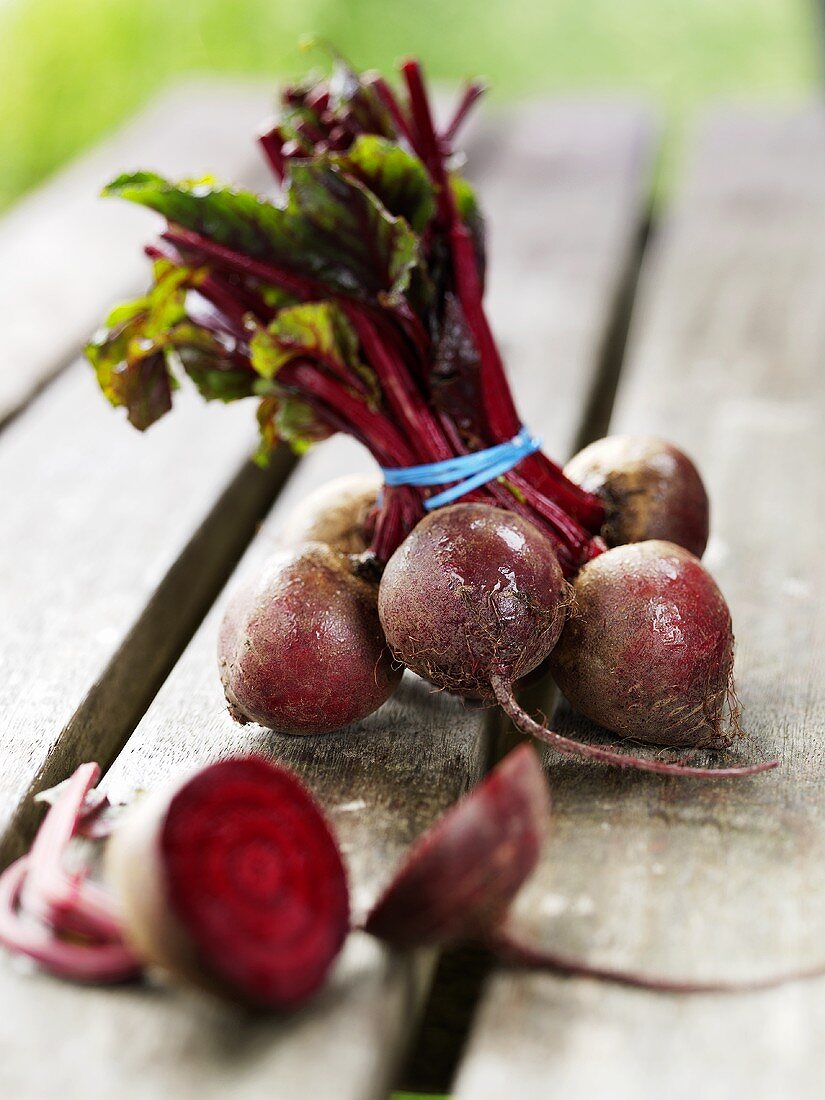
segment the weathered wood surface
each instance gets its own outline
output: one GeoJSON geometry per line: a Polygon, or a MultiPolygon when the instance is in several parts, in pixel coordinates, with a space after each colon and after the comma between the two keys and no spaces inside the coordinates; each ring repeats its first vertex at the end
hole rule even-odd
{"type": "MultiPolygon", "coordinates": [[[[0,857],[15,853],[30,822],[28,793],[92,754],[107,762],[131,730],[245,546],[286,470],[281,460],[266,477],[247,462],[255,434],[246,409],[207,406],[190,394],[181,394],[180,409],[142,436],[128,427],[99,394],[88,364],[74,363],[0,434],[0,604],[3,626],[0,649],[3,769],[0,775],[0,857]]],[[[95,199],[100,179],[137,156],[175,171],[204,171],[213,153],[219,170],[254,184],[266,178],[249,131],[268,105],[262,90],[195,87],[166,98],[120,139],[69,172],[65,188],[59,177],[0,226],[0,240],[25,250],[29,264],[0,295],[13,334],[0,373],[36,380],[76,352],[79,340],[110,306],[117,291],[133,291],[150,273],[139,244],[151,235],[153,219],[146,212],[95,199]],[[38,251],[40,217],[52,238],[68,241],[78,257],[38,251]],[[72,325],[45,305],[63,287],[73,311],[72,325]]],[[[3,265],[4,279],[18,265],[3,265]]]]}
{"type": "Polygon", "coordinates": [[[0,327],[3,333],[3,355],[0,364],[0,422],[23,405],[33,392],[72,357],[101,319],[101,311],[118,298],[134,292],[145,280],[146,265],[141,252],[147,229],[146,212],[114,200],[99,202],[99,189],[118,172],[141,166],[174,175],[216,174],[253,181],[264,180],[263,162],[251,137],[270,109],[271,95],[262,85],[195,81],[160,96],[145,112],[108,142],[92,151],[21,202],[0,223],[0,327]]]}
{"type": "MultiPolygon", "coordinates": [[[[125,1100],[171,1093],[180,1098],[251,1097],[274,1091],[277,1095],[362,1100],[386,1095],[432,973],[433,955],[399,959],[355,937],[326,995],[303,1014],[287,1022],[252,1021],[196,998],[137,990],[79,991],[33,975],[21,980],[5,963],[0,973],[0,1000],[16,1007],[0,1017],[0,1079],[16,1097],[36,1097],[61,1082],[61,1091],[90,1100],[116,1092],[125,1100]],[[90,1070],[74,1082],[72,1068],[79,1057],[90,1070]],[[78,1044],[57,1042],[70,1026],[78,1044]]],[[[648,117],[633,109],[610,109],[600,121],[597,110],[572,105],[535,118],[539,131],[517,131],[502,144],[482,143],[476,171],[493,226],[492,252],[494,317],[513,363],[517,387],[536,428],[546,430],[548,446],[568,450],[597,375],[616,293],[634,253],[633,242],[645,209],[651,135],[648,117]],[[527,371],[542,372],[555,397],[544,421],[527,371]],[[528,274],[549,289],[525,304],[522,279],[528,274]],[[529,175],[520,174],[527,148],[533,149],[529,175]],[[566,389],[560,379],[575,369],[576,384],[566,389]],[[584,183],[591,188],[592,205],[581,203],[584,183]],[[535,216],[525,219],[523,205],[531,205],[535,216]]],[[[383,710],[347,734],[323,739],[279,739],[256,727],[236,727],[226,716],[215,668],[215,638],[224,600],[222,596],[138,727],[105,782],[115,796],[162,780],[173,771],[240,749],[260,749],[295,767],[313,787],[335,822],[349,862],[356,906],[361,910],[373,898],[403,850],[422,828],[483,774],[490,746],[485,715],[467,709],[411,677],[383,710]]],[[[254,570],[271,550],[284,514],[311,486],[354,466],[358,451],[336,439],[303,462],[238,570],[254,570]]]]}
{"type": "MultiPolygon", "coordinates": [[[[731,603],[738,641],[738,683],[749,740],[739,752],[751,758],[779,755],[781,771],[730,785],[616,774],[546,756],[557,822],[539,873],[518,904],[525,927],[557,950],[594,962],[679,977],[746,979],[825,962],[825,818],[822,799],[825,746],[823,495],[825,386],[825,111],[772,111],[720,110],[702,130],[687,184],[649,262],[612,430],[661,433],[687,448],[701,462],[713,503],[713,539],[706,558],[731,603]]],[[[690,1097],[812,1100],[822,1095],[821,1038],[825,1024],[825,979],[757,994],[687,997],[658,995],[545,975],[502,974],[491,981],[456,1085],[457,1100],[490,1100],[515,1091],[521,1100],[561,1096],[686,1100],[690,1097]]],[[[561,707],[560,726],[581,731],[582,723],[561,707]]]]}

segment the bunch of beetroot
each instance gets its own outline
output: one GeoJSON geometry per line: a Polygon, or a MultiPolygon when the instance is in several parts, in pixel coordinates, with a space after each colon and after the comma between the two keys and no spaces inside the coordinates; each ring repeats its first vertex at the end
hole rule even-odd
{"type": "MultiPolygon", "coordinates": [[[[712,770],[641,758],[564,738],[529,718],[513,695],[519,680],[548,661],[560,688],[575,706],[606,729],[650,744],[691,747],[723,747],[738,730],[732,690],[733,634],[726,602],[698,559],[707,541],[708,501],[695,467],[680,451],[656,439],[607,439],[588,447],[563,471],[539,451],[464,495],[459,503],[428,512],[428,501],[444,486],[333,485],[290,522],[283,551],[231,604],[220,635],[220,670],[232,715],[290,734],[328,733],[367,716],[391,696],[405,667],[461,697],[498,703],[521,730],[566,752],[653,771],[699,775],[748,774],[774,765],[712,770]]],[[[147,252],[154,262],[154,283],[145,296],[115,310],[86,350],[105,394],[142,430],[169,410],[179,377],[186,373],[206,398],[230,401],[257,395],[262,459],[275,442],[286,441],[299,451],[339,430],[363,442],[383,469],[450,461],[508,442],[522,429],[482,301],[486,255],[483,220],[454,148],[456,133],[482,88],[472,83],[446,126],[436,126],[418,63],[405,62],[399,93],[377,75],[356,73],[337,58],[331,76],[285,89],[281,118],[260,140],[276,179],[271,198],[205,180],[171,182],[149,171],[120,176],[105,190],[162,213],[167,225],[147,252]]]]}
{"type": "Polygon", "coordinates": [[[0,874],[0,942],[7,950],[34,960],[45,971],[76,982],[111,983],[137,979],[149,968],[217,995],[263,1008],[284,1010],[298,1007],[322,987],[351,930],[364,931],[396,949],[444,946],[470,941],[488,946],[503,963],[581,975],[670,992],[732,991],[769,987],[790,979],[817,975],[821,969],[740,983],[687,981],[597,967],[549,951],[524,936],[510,913],[512,901],[537,864],[550,819],[550,802],[540,764],[527,744],[506,757],[479,786],[448,811],[414,844],[363,920],[351,917],[346,869],[335,835],[314,799],[294,775],[258,756],[229,758],[210,765],[162,791],[143,795],[118,815],[93,787],[100,769],[88,763],[47,796],[52,804],[29,852],[0,874]],[[91,871],[102,856],[104,875],[97,881],[91,871]]]}

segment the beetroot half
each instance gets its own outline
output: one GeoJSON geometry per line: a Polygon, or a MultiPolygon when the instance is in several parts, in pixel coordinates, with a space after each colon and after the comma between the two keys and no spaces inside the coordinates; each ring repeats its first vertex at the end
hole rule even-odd
{"type": "Polygon", "coordinates": [[[240,722],[253,721],[283,734],[326,734],[365,717],[382,705],[394,692],[403,674],[387,646],[378,615],[375,586],[353,574],[350,558],[320,543],[312,543],[276,554],[261,575],[237,593],[229,605],[220,631],[218,651],[220,672],[230,713],[240,722]]]}
{"type": "Polygon", "coordinates": [[[603,500],[606,514],[602,534],[609,547],[653,539],[674,542],[701,558],[707,544],[709,529],[709,501],[703,482],[694,464],[686,454],[665,440],[656,437],[615,435],[597,440],[575,455],[563,470],[568,478],[603,500]]]}
{"type": "Polygon", "coordinates": [[[293,775],[259,757],[241,757],[214,763],[166,793],[141,797],[114,833],[107,850],[107,876],[120,902],[125,936],[139,957],[179,977],[243,1001],[270,1008],[291,1008],[305,1001],[323,982],[347,935],[349,922],[348,890],[344,865],[333,834],[312,797],[293,775]]]}
{"type": "MultiPolygon", "coordinates": [[[[481,504],[462,504],[442,509],[422,520],[388,562],[379,589],[379,612],[389,645],[400,660],[439,687],[464,696],[495,699],[520,731],[549,744],[559,751],[613,765],[659,773],[707,778],[745,775],[764,770],[767,765],[740,768],[708,769],[642,758],[565,738],[531,718],[519,705],[513,694],[513,683],[540,664],[552,652],[561,631],[570,594],[549,540],[527,521],[511,512],[481,504]]],[[[606,614],[615,615],[622,610],[618,601],[606,614]]],[[[614,551],[598,556],[586,569],[611,555],[614,551]]]]}
{"type": "Polygon", "coordinates": [[[588,978],[662,993],[735,993],[775,988],[789,982],[819,977],[824,970],[819,966],[743,981],[685,979],[593,964],[558,952],[526,938],[513,919],[510,908],[519,890],[534,871],[550,819],[550,799],[539,762],[529,745],[511,752],[482,783],[449,810],[415,843],[365,921],[365,930],[396,948],[443,946],[471,940],[486,945],[501,964],[513,967],[548,971],[557,975],[588,978]]]}
{"type": "Polygon", "coordinates": [[[482,783],[450,809],[414,844],[368,916],[364,930],[399,948],[483,939],[500,922],[521,886],[534,870],[549,822],[550,800],[542,770],[532,747],[526,744],[508,755],[482,783]]]}

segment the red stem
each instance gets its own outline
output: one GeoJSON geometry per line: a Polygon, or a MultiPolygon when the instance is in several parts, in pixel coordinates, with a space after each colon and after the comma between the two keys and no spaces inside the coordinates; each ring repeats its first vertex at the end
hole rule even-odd
{"type": "Polygon", "coordinates": [[[299,298],[325,297],[329,296],[325,290],[310,280],[263,261],[259,261],[217,243],[193,231],[172,225],[163,235],[164,239],[176,245],[195,250],[217,261],[229,270],[260,279],[267,283],[276,285],[299,298]]]}
{"type": "Polygon", "coordinates": [[[434,415],[410,379],[402,360],[387,346],[376,328],[362,310],[347,308],[346,312],[356,331],[365,353],[372,363],[381,381],[383,393],[409,439],[418,443],[421,460],[425,462],[437,461],[453,457],[453,452],[447,442],[434,415]]]}
{"type": "Polygon", "coordinates": [[[441,134],[439,144],[443,153],[447,154],[460,128],[473,106],[487,90],[487,86],[479,81],[473,81],[467,86],[450,122],[441,134]]]}
{"type": "Polygon", "coordinates": [[[382,76],[376,75],[369,81],[375,89],[389,112],[398,130],[413,150],[417,152],[418,146],[417,136],[414,132],[412,123],[404,114],[393,92],[382,76]]]}
{"type": "Polygon", "coordinates": [[[307,360],[295,360],[282,368],[279,378],[285,386],[295,388],[297,392],[316,398],[335,411],[338,417],[350,422],[367,441],[370,449],[383,466],[407,466],[416,464],[417,458],[405,439],[385,415],[374,412],[362,401],[351,394],[346,387],[319,371],[316,365],[307,360]]]}

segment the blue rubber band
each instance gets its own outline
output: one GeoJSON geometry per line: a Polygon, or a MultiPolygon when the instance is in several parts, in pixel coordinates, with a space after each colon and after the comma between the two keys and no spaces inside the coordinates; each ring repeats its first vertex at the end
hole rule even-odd
{"type": "Polygon", "coordinates": [[[424,504],[425,510],[429,511],[453,502],[471,491],[507,473],[523,459],[541,449],[541,440],[523,428],[510,440],[483,450],[437,462],[409,467],[397,468],[381,468],[386,486],[433,486],[456,482],[447,489],[426,500],[424,504]]]}

